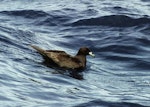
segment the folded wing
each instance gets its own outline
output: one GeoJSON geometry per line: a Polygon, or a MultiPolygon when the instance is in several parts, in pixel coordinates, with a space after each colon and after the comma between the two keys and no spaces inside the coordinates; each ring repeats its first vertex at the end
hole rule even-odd
{"type": "Polygon", "coordinates": [[[55,62],[55,63],[61,67],[73,69],[77,68],[82,67],[82,63],[81,63],[79,59],[78,61],[78,59],[67,54],[66,52],[62,51],[47,51],[46,54],[48,57],[49,58],[55,62]]]}

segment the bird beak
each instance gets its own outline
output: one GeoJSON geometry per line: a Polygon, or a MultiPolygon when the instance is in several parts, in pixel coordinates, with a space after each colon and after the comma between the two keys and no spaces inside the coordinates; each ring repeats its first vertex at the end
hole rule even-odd
{"type": "Polygon", "coordinates": [[[89,55],[93,57],[96,57],[94,56],[96,55],[91,52],[89,52],[89,55]]]}

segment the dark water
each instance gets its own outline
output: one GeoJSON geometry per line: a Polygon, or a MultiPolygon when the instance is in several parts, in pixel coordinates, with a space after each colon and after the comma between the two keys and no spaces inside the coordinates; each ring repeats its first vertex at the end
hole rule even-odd
{"type": "Polygon", "coordinates": [[[30,107],[103,107],[141,107],[150,106],[150,29],[150,0],[132,0],[134,1],[126,0],[92,0],[42,0],[0,0],[0,92],[0,107],[21,107],[25,106],[30,107]],[[84,80],[79,80],[68,76],[67,73],[61,73],[55,69],[46,66],[42,64],[43,58],[31,48],[28,44],[34,44],[47,49],[57,49],[64,50],[70,54],[74,55],[81,46],[87,46],[96,54],[96,58],[87,57],[87,68],[82,73],[84,80]]]}

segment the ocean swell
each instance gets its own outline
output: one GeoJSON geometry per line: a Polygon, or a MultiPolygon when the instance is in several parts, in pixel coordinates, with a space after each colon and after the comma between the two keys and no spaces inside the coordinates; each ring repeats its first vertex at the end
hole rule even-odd
{"type": "Polygon", "coordinates": [[[16,10],[12,11],[1,11],[0,13],[7,14],[5,15],[17,16],[21,16],[25,18],[34,19],[36,18],[49,16],[49,14],[43,11],[37,10],[16,10]]]}
{"type": "Polygon", "coordinates": [[[102,26],[100,25],[105,26],[120,27],[129,27],[145,24],[150,24],[150,19],[146,17],[138,18],[133,18],[128,16],[122,15],[110,15],[108,16],[104,16],[96,18],[85,19],[79,20],[73,23],[72,25],[75,26],[102,26]]]}
{"type": "Polygon", "coordinates": [[[144,106],[139,104],[127,102],[107,102],[100,100],[93,100],[95,101],[91,101],[87,103],[80,104],[76,106],[73,107],[92,107],[96,106],[109,107],[147,107],[149,106],[144,106]]]}

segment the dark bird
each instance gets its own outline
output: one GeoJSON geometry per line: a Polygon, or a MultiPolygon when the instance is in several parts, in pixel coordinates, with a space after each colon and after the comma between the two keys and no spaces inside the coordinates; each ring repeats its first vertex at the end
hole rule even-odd
{"type": "Polygon", "coordinates": [[[54,65],[58,67],[67,69],[76,70],[81,70],[85,68],[86,66],[86,55],[90,55],[94,57],[95,55],[91,52],[89,48],[85,47],[81,47],[78,52],[75,56],[72,56],[68,54],[64,51],[54,50],[46,50],[42,49],[37,46],[31,45],[31,47],[35,49],[39,53],[42,55],[46,62],[48,62],[49,65],[54,65]]]}

